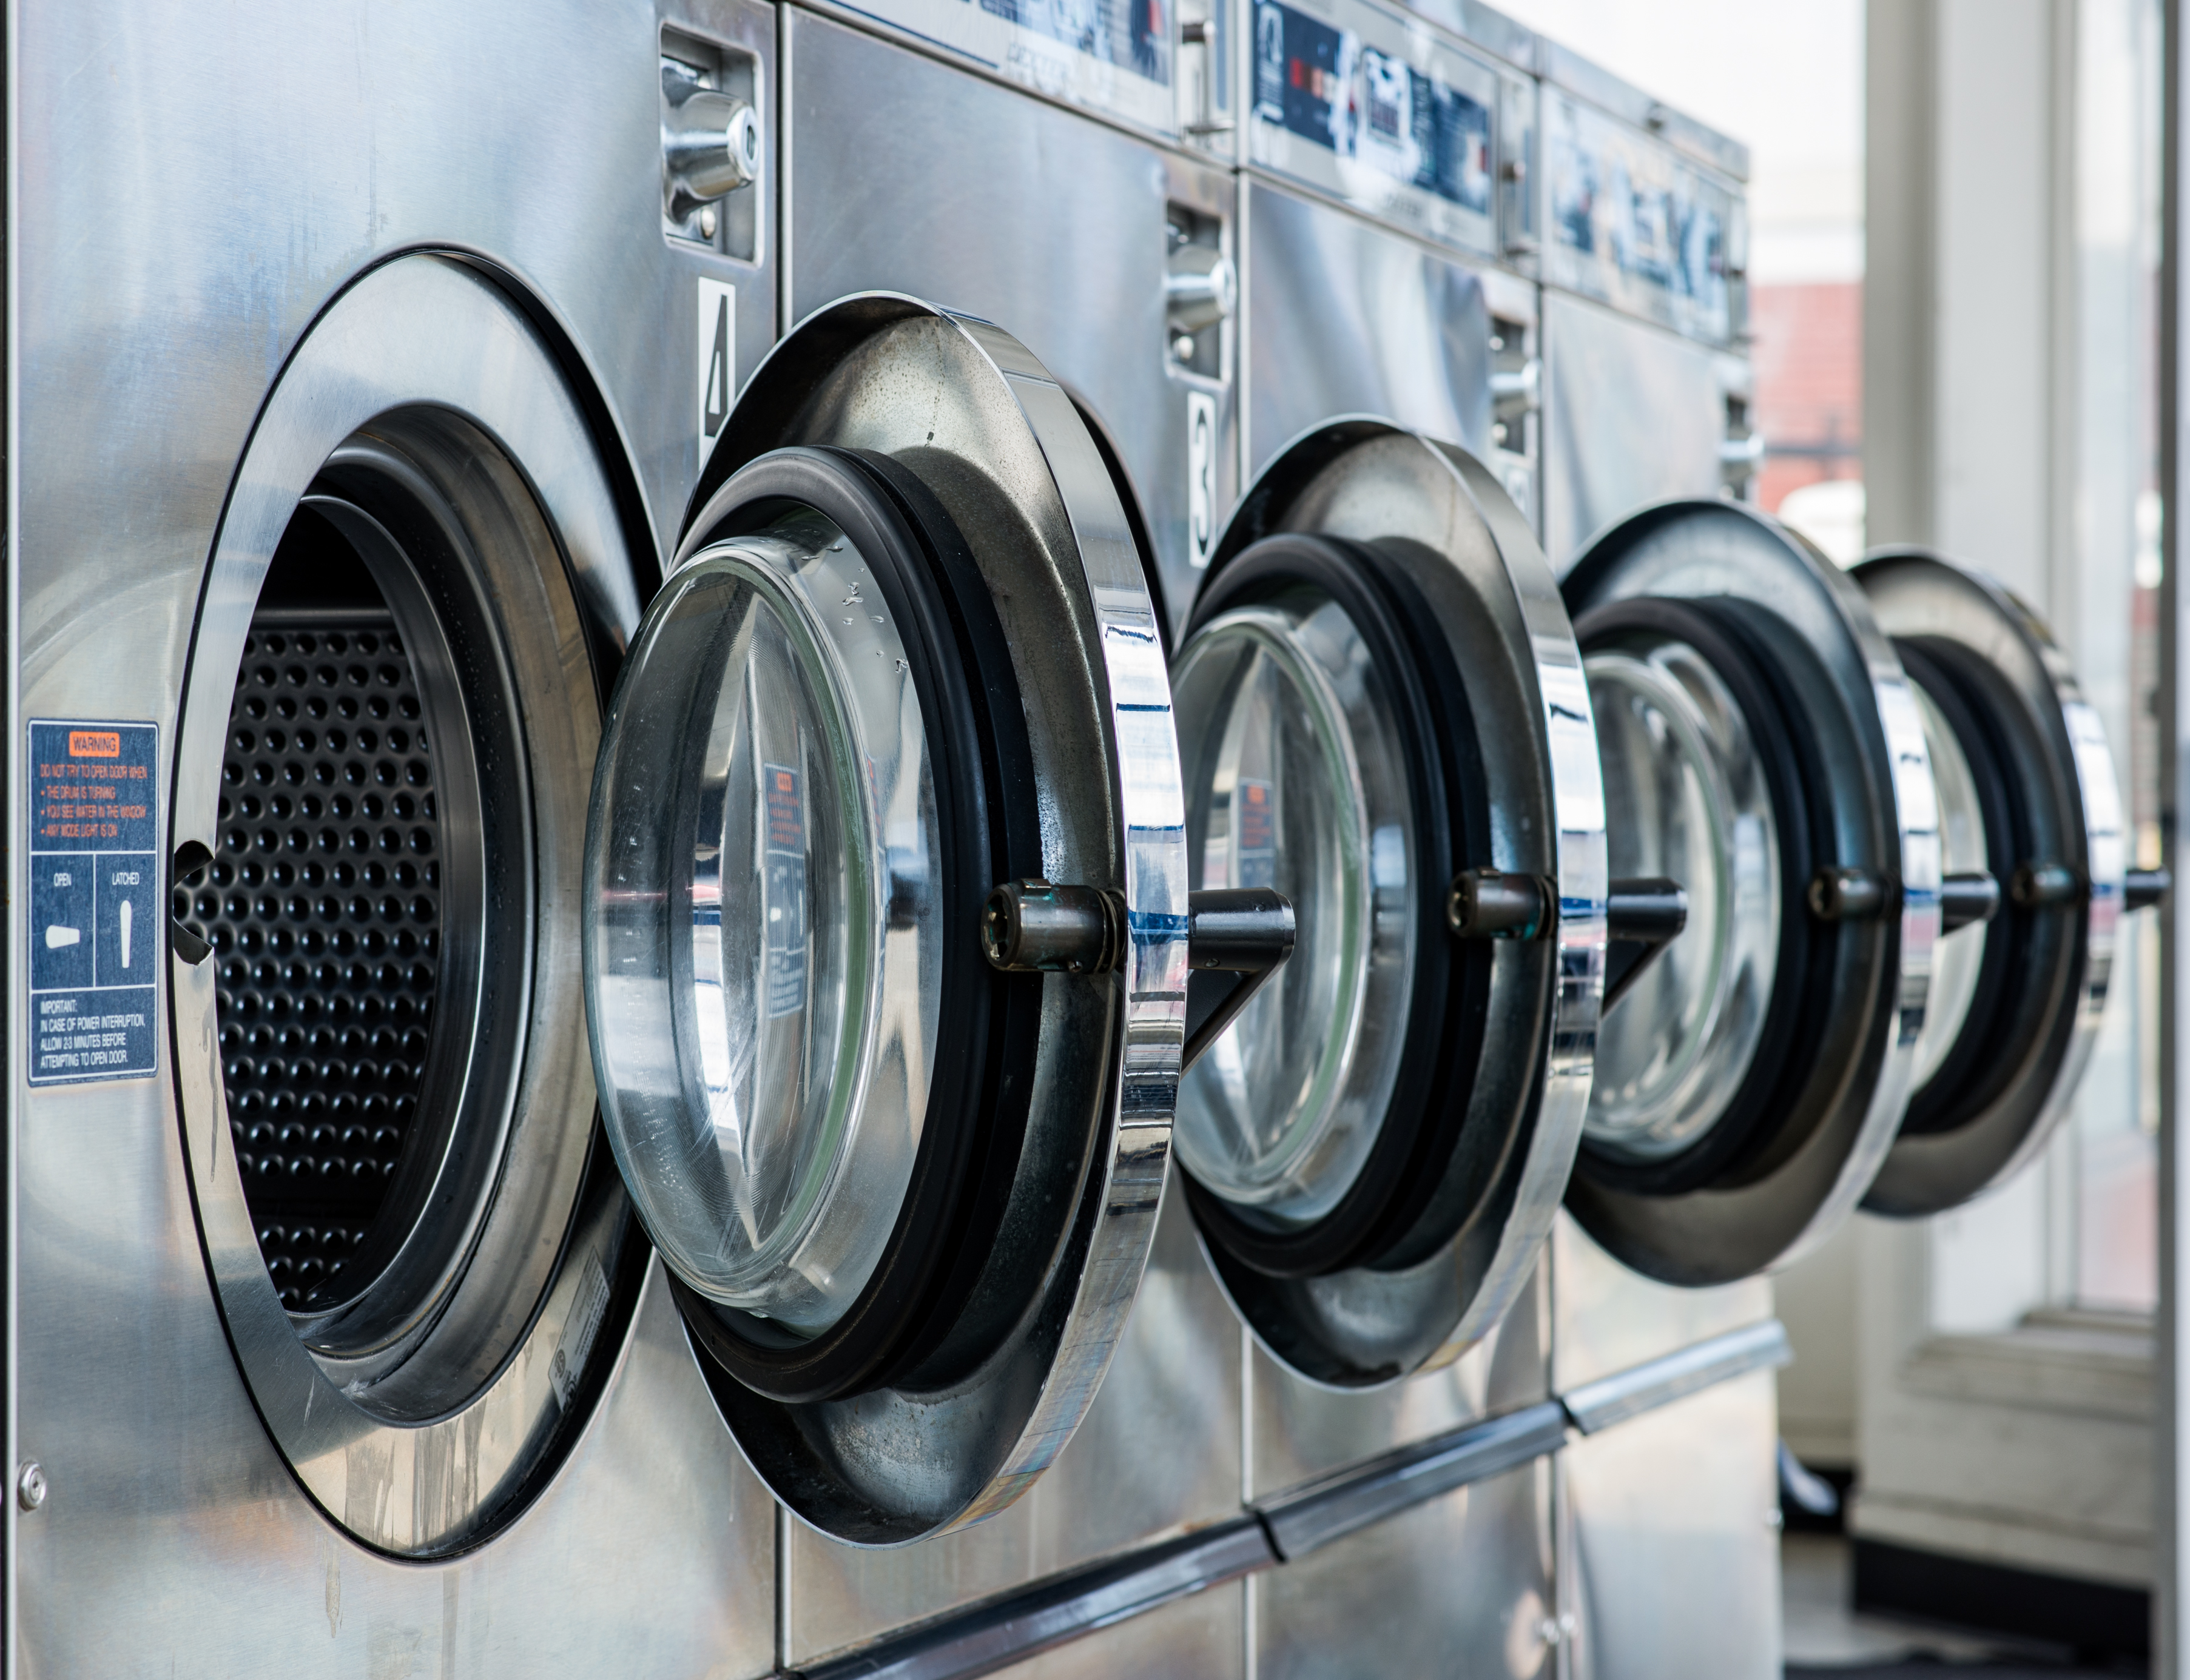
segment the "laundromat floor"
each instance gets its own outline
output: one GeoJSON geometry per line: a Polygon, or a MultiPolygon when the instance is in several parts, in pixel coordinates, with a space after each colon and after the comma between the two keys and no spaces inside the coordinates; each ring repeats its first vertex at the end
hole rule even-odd
{"type": "Polygon", "coordinates": [[[2005,1641],[1852,1610],[1849,1543],[1839,1536],[1790,1533],[1782,1541],[1784,1638],[1787,1680],[2114,1680],[2149,1672],[2142,1665],[2099,1666],[2078,1662],[2068,1651],[2005,1641]]]}

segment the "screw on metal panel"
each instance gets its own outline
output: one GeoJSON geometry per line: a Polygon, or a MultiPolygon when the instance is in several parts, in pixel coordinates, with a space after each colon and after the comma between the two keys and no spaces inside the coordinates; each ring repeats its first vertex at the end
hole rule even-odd
{"type": "Polygon", "coordinates": [[[17,1498],[21,1509],[26,1513],[37,1511],[45,1502],[48,1492],[47,1479],[42,1467],[36,1461],[26,1461],[20,1467],[17,1479],[17,1498]]]}

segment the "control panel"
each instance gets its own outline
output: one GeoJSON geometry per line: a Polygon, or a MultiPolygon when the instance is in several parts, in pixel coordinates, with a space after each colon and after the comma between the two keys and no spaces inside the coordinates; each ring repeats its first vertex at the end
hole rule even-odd
{"type": "Polygon", "coordinates": [[[1733,187],[1659,141],[1558,89],[1544,88],[1543,123],[1549,180],[1544,278],[1548,282],[1648,318],[1705,342],[1730,345],[1745,328],[1745,222],[1742,200],[1733,187]]]}

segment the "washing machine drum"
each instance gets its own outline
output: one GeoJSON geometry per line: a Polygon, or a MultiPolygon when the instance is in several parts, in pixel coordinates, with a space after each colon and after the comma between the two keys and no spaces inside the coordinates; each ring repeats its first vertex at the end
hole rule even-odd
{"type": "Polygon", "coordinates": [[[1892,1140],[1909,1091],[1938,915],[1940,863],[1921,709],[1858,586],[1801,540],[1750,510],[1716,501],[1671,504],[1642,512],[1597,540],[1564,581],[1597,717],[1612,875],[1677,880],[1688,900],[1685,928],[1658,948],[1614,941],[1591,1096],[1568,1205],[1597,1240],[1632,1267],[1670,1283],[1726,1282],[1795,1256],[1825,1236],[1862,1197],[1892,1140]]]}
{"type": "Polygon", "coordinates": [[[1061,1446],[1096,1388],[1145,1259],[1163,1178],[1183,1032],[1187,922],[1176,752],[1155,614],[1117,491],[1072,404],[1024,350],[996,330],[902,298],[861,297],[813,317],[756,372],[709,464],[674,568],[638,631],[609,711],[588,824],[585,976],[594,1060],[608,1135],[730,1428],[776,1496],[825,1532],[856,1543],[901,1543],[1007,1504],[1061,1446]],[[1075,964],[998,963],[984,946],[988,898],[1057,896],[1052,882],[1116,914],[1110,948],[1075,964]]]}
{"type": "Polygon", "coordinates": [[[229,1341],[269,1434],[312,1500],[355,1541],[398,1558],[447,1557],[488,1542],[553,1479],[616,1366],[645,1276],[647,1248],[599,1134],[577,985],[582,844],[605,677],[638,617],[623,463],[602,447],[534,307],[485,266],[423,253],[377,265],[341,291],[291,352],[239,464],[206,580],[177,738],[171,987],[177,1092],[196,1214],[229,1341]]]}
{"type": "Polygon", "coordinates": [[[1954,1207],[2012,1173],[2037,1152],[2062,1115],[2087,1059],[2103,1007],[2119,913],[2156,893],[2156,878],[2127,870],[2118,788],[2102,727],[2040,622],[2000,586],[1933,555],[1891,551],[1870,557],[1853,573],[1904,666],[1921,720],[1938,799],[1938,829],[1949,891],[1901,1132],[1863,1203],[1870,1211],[1913,1217],[1954,1207]],[[1959,914],[1950,891],[1957,879],[1996,880],[1997,913],[1987,918],[1959,914]]]}
{"type": "MultiPolygon", "coordinates": [[[[1172,666],[1194,887],[1203,891],[1274,888],[1294,906],[1294,954],[1188,1070],[1180,1089],[1175,1142],[1194,1212],[1226,1290],[1266,1347],[1305,1376],[1335,1386],[1364,1387],[1455,1355],[1494,1325],[1527,1278],[1570,1163],[1588,1079],[1594,947],[1602,937],[1604,886],[1597,776],[1579,663],[1546,563],[1501,490],[1471,457],[1376,421],[1321,427],[1285,450],[1251,491],[1217,548],[1172,666]],[[1495,899],[1512,914],[1476,914],[1495,899]]],[[[1207,1005],[1189,995],[1190,1032],[1207,1005]]]]}

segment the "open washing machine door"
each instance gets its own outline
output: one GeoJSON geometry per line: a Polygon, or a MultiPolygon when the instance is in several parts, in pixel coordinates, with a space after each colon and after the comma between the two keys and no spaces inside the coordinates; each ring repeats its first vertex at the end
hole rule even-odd
{"type": "Polygon", "coordinates": [[[1607,963],[1618,993],[1598,1031],[1596,1078],[1567,1205],[1599,1243],[1634,1269],[1669,1283],[1727,1282],[1794,1258],[1828,1236],[1862,1199],[1892,1144],[1910,1089],[1941,899],[1939,820],[1919,703],[1859,587],[1796,535],[1738,504],[1694,501],[1645,509],[1597,538],[1564,580],[1597,721],[1612,872],[1677,880],[1688,895],[1687,927],[1643,966],[1639,948],[1613,946],[1607,963]]]}
{"type": "MultiPolygon", "coordinates": [[[[481,1545],[523,1510],[561,1465],[620,1355],[648,1256],[598,1128],[577,985],[582,831],[604,693],[639,609],[634,563],[650,564],[627,464],[600,439],[554,346],[508,282],[471,260],[421,253],[378,265],[338,295],[298,344],[267,399],[230,491],[196,623],[176,747],[170,974],[178,1104],[203,1248],[235,1358],[267,1429],[309,1496],[355,1541],[399,1558],[443,1557],[481,1545]]],[[[161,925],[149,876],[120,921],[120,959],[151,945],[161,925]]]]}
{"type": "Polygon", "coordinates": [[[1911,1093],[1898,1135],[1862,1204],[1872,1212],[1913,1217],[1953,1208],[2016,1172],[2045,1145],[2079,1079],[2101,1021],[2119,914],[2156,901],[2167,883],[2164,874],[2128,870],[2115,770],[2101,723],[2045,628],[2023,604],[1994,582],[1926,552],[1887,550],[1869,557],[1853,573],[1905,669],[1921,717],[1939,801],[1939,828],[1948,880],[1990,878],[1994,914],[1960,914],[1950,896],[1933,962],[1926,1014],[1915,1050],[1911,1093]]]}
{"type": "Polygon", "coordinates": [[[1530,1274],[1567,1179],[1588,1090],[1607,911],[1598,765],[1580,660],[1549,566],[1496,481],[1468,455],[1377,420],[1326,423],[1293,443],[1265,470],[1221,538],[1173,665],[1191,880],[1202,891],[1276,889],[1293,903],[1298,938],[1291,959],[1183,1078],[1175,1134],[1185,1187],[1213,1265],[1238,1309],[1271,1354],[1313,1382],[1364,1388],[1455,1357],[1492,1328],[1530,1274]]]}
{"type": "Polygon", "coordinates": [[[705,471],[674,567],[638,632],[605,726],[587,839],[587,1007],[607,1131],[728,1425],[760,1477],[802,1520],[854,1545],[900,1544],[979,1519],[1008,1505],[1060,1451],[1095,1393],[1139,1283],[1164,1183],[1185,1025],[1189,903],[1170,691],[1141,554],[1098,450],[1064,392],[1000,329],[896,296],[862,296],[827,307],[787,336],[752,378],[705,471]]]}

